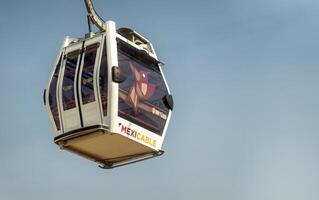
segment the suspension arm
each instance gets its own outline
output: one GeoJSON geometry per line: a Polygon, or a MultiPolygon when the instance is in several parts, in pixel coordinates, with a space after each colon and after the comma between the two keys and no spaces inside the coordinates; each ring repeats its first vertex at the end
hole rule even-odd
{"type": "Polygon", "coordinates": [[[90,20],[96,27],[102,31],[106,30],[105,23],[105,22],[96,12],[94,8],[92,0],[83,0],[85,1],[86,9],[87,7],[88,16],[90,20]]]}

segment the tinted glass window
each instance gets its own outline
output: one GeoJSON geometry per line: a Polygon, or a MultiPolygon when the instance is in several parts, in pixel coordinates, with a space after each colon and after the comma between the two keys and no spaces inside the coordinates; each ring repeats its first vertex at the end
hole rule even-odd
{"type": "Polygon", "coordinates": [[[74,84],[75,75],[78,57],[78,51],[74,52],[72,52],[68,54],[66,60],[65,69],[62,87],[62,93],[63,109],[66,110],[71,109],[76,107],[75,97],[74,84]]]}
{"type": "Polygon", "coordinates": [[[118,45],[118,60],[121,71],[126,77],[125,81],[119,85],[119,116],[139,125],[161,136],[168,116],[168,108],[163,104],[163,99],[168,93],[165,83],[156,63],[155,62],[151,62],[148,55],[143,55],[131,49],[127,49],[126,45],[118,45]]]}
{"type": "Polygon", "coordinates": [[[106,116],[107,116],[107,110],[108,92],[108,76],[107,59],[107,49],[105,44],[104,44],[102,56],[101,61],[100,71],[99,76],[99,83],[101,98],[102,105],[103,111],[103,115],[106,116]]]}
{"type": "Polygon", "coordinates": [[[50,84],[49,93],[49,104],[54,121],[56,126],[57,130],[61,130],[61,126],[60,124],[58,108],[57,103],[57,94],[56,96],[57,83],[60,69],[61,61],[61,56],[56,67],[50,84]]]}
{"type": "Polygon", "coordinates": [[[93,44],[95,45],[88,46],[86,49],[84,58],[84,62],[82,71],[81,82],[81,92],[82,100],[83,104],[86,104],[95,101],[94,91],[93,76],[94,70],[94,66],[96,58],[97,44],[93,44]]]}

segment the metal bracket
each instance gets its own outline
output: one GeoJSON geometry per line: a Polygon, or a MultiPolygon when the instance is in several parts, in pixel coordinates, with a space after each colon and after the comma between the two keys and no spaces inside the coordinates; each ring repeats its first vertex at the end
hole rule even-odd
{"type": "Polygon", "coordinates": [[[126,79],[126,78],[121,72],[120,68],[117,66],[113,66],[112,69],[112,78],[113,82],[120,83],[124,82],[126,79]]]}

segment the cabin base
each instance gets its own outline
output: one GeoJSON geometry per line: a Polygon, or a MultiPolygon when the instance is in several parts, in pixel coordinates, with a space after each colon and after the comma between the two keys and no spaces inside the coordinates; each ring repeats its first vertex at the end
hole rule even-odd
{"type": "Polygon", "coordinates": [[[128,138],[116,133],[110,133],[107,127],[102,126],[98,125],[99,126],[94,126],[84,129],[80,130],[76,130],[56,137],[54,142],[62,148],[60,149],[66,150],[84,157],[100,164],[100,167],[107,169],[125,165],[131,163],[140,161],[154,157],[162,155],[165,151],[157,151],[151,148],[141,144],[128,138]]]}

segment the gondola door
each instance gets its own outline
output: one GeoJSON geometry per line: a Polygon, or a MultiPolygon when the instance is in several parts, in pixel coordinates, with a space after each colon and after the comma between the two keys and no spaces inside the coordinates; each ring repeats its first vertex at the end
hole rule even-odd
{"type": "Polygon", "coordinates": [[[81,115],[81,119],[84,127],[87,127],[103,123],[102,122],[101,113],[98,99],[97,86],[98,69],[99,69],[101,57],[101,48],[103,47],[102,42],[102,36],[98,36],[85,41],[84,45],[82,58],[78,81],[80,109],[81,115]]]}
{"type": "Polygon", "coordinates": [[[62,73],[60,77],[59,88],[59,95],[61,112],[63,127],[63,132],[66,133],[73,130],[81,128],[83,125],[80,116],[79,106],[79,102],[77,96],[78,91],[77,90],[77,81],[79,66],[81,58],[81,53],[83,44],[84,43],[80,42],[67,47],[66,47],[64,56],[63,61],[62,73]]]}

